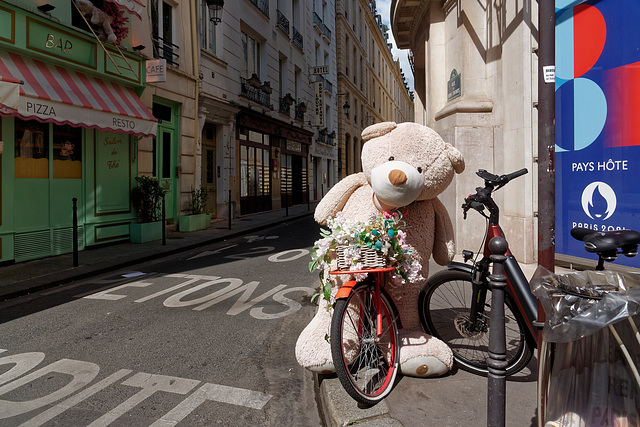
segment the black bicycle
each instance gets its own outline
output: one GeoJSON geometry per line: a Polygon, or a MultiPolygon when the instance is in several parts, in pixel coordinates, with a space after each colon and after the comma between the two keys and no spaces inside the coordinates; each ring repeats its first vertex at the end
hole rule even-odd
{"type": "MultiPolygon", "coordinates": [[[[462,207],[465,220],[469,209],[475,210],[487,219],[483,255],[479,262],[471,251],[463,251],[464,263],[450,262],[447,269],[434,274],[428,279],[419,296],[419,309],[421,321],[424,330],[446,342],[452,349],[455,361],[464,370],[481,375],[488,375],[487,364],[489,340],[491,301],[491,291],[488,284],[491,264],[488,242],[495,236],[505,237],[499,222],[499,209],[492,197],[492,193],[501,188],[514,179],[527,173],[527,168],[505,175],[496,175],[483,170],[478,170],[477,175],[484,180],[484,187],[477,187],[475,193],[464,199],[462,207]]],[[[538,321],[538,302],[530,290],[529,284],[516,259],[511,253],[507,251],[504,272],[507,279],[507,291],[505,295],[505,317],[507,376],[517,373],[528,364],[537,345],[536,339],[538,328],[543,326],[538,321]]],[[[603,232],[585,229],[574,229],[571,234],[577,239],[585,242],[585,250],[598,255],[599,263],[596,270],[603,269],[603,261],[613,261],[618,254],[635,256],[640,241],[640,233],[630,230],[603,232]]]]}

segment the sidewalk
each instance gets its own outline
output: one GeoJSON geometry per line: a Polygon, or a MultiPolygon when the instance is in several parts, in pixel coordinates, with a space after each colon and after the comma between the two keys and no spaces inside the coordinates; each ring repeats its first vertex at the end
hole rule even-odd
{"type": "Polygon", "coordinates": [[[315,204],[292,206],[288,210],[284,209],[232,219],[230,230],[228,220],[213,222],[208,229],[192,232],[167,232],[165,245],[160,241],[140,244],[125,242],[83,250],[78,253],[78,267],[73,267],[73,254],[68,254],[9,265],[0,266],[0,301],[77,280],[100,274],[161,257],[174,254],[208,244],[224,240],[309,215],[313,215],[315,204]]]}
{"type": "MultiPolygon", "coordinates": [[[[326,426],[339,426],[356,424],[363,426],[429,426],[434,425],[455,426],[486,425],[487,379],[458,370],[454,367],[453,371],[442,377],[423,379],[402,377],[387,398],[372,408],[362,409],[346,394],[335,375],[317,377],[317,391],[326,426]]],[[[233,219],[230,228],[227,220],[213,223],[208,229],[189,233],[171,232],[166,235],[166,246],[160,241],[143,244],[135,244],[126,242],[80,251],[78,255],[79,266],[74,268],[72,254],[58,256],[0,267],[0,301],[111,271],[153,259],[174,254],[208,244],[253,232],[313,214],[315,208],[313,204],[290,207],[287,214],[285,209],[233,219]]],[[[507,380],[507,408],[506,425],[534,426],[536,421],[536,360],[535,356],[527,368],[507,380]]],[[[528,278],[536,266],[523,266],[528,278]]],[[[432,263],[432,273],[442,268],[432,263]]]]}

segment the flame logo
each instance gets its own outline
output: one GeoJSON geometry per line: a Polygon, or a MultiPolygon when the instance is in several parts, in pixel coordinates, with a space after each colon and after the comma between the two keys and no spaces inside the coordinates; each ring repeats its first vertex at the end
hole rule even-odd
{"type": "Polygon", "coordinates": [[[590,184],[583,190],[581,201],[584,212],[592,219],[600,219],[605,220],[611,217],[615,211],[617,204],[617,199],[614,190],[606,183],[597,181],[590,184]]]}

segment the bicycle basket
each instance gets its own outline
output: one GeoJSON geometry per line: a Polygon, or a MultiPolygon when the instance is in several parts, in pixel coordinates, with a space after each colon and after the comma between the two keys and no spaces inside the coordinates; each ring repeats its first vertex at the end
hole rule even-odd
{"type": "Polygon", "coordinates": [[[337,258],[337,264],[338,270],[349,270],[353,262],[355,253],[359,253],[357,262],[361,263],[364,269],[368,269],[383,268],[387,266],[387,261],[385,257],[381,252],[369,247],[357,247],[353,246],[341,245],[336,248],[337,258]]]}

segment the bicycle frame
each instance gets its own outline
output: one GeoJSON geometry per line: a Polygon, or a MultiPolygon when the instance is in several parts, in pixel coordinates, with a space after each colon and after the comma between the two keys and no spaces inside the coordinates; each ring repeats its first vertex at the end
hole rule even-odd
{"type": "MultiPolygon", "coordinates": [[[[394,318],[392,320],[397,323],[399,329],[403,326],[399,317],[399,313],[392,300],[386,293],[381,283],[384,283],[385,278],[384,277],[385,272],[393,270],[393,267],[387,267],[378,269],[351,271],[333,271],[329,274],[346,274],[365,273],[369,275],[369,279],[373,281],[375,288],[375,300],[374,302],[376,309],[377,326],[376,333],[379,338],[383,334],[382,327],[382,308],[381,294],[384,292],[391,304],[394,318]]],[[[334,299],[346,298],[350,295],[354,287],[360,282],[355,280],[350,280],[341,286],[334,299]]]]}
{"type": "MultiPolygon", "coordinates": [[[[504,273],[507,279],[507,291],[513,299],[518,309],[522,313],[527,325],[527,340],[532,346],[537,346],[537,333],[538,305],[537,300],[530,290],[529,283],[513,254],[508,250],[506,254],[507,258],[504,264],[504,273]]],[[[471,275],[473,286],[473,294],[478,296],[473,298],[471,305],[470,324],[476,325],[478,314],[483,313],[486,298],[487,288],[484,284],[488,282],[488,278],[490,274],[489,268],[491,264],[489,245],[490,240],[495,237],[505,237],[504,233],[498,224],[491,224],[495,218],[491,218],[487,229],[483,254],[483,258],[473,265],[452,261],[447,264],[449,269],[463,271],[471,275]]]]}

